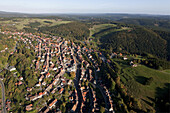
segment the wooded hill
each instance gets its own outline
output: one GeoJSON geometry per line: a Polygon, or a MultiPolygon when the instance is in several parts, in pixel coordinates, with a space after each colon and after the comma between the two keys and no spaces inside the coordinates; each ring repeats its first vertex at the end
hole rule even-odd
{"type": "Polygon", "coordinates": [[[156,18],[133,18],[121,19],[118,21],[124,23],[128,24],[139,25],[147,27],[147,28],[161,30],[170,31],[169,28],[170,30],[170,18],[168,17],[164,17],[160,18],[158,17],[156,18]]]}
{"type": "Polygon", "coordinates": [[[65,37],[70,37],[75,38],[79,40],[85,40],[83,39],[88,37],[90,32],[88,26],[86,24],[78,22],[73,22],[71,23],[65,24],[49,27],[43,27],[39,28],[39,31],[45,33],[49,33],[51,34],[60,36],[65,37]]]}
{"type": "Polygon", "coordinates": [[[101,46],[102,48],[107,49],[114,51],[121,51],[119,52],[126,51],[132,53],[142,54],[145,53],[149,53],[154,55],[160,58],[167,59],[168,57],[167,45],[167,41],[165,40],[160,36],[151,30],[144,28],[145,27],[130,26],[130,29],[128,30],[115,31],[114,29],[109,29],[103,30],[93,35],[97,38],[99,38],[100,42],[102,43],[101,46]]]}

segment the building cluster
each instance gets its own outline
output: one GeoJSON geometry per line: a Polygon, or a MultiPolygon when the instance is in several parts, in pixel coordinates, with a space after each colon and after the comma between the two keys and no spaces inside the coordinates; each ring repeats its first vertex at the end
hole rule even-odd
{"type": "MultiPolygon", "coordinates": [[[[36,84],[32,87],[26,87],[27,93],[24,98],[30,103],[25,106],[25,110],[28,111],[35,109],[34,103],[39,100],[43,100],[44,98],[48,97],[48,99],[45,103],[41,103],[42,107],[36,108],[40,112],[47,113],[55,107],[57,107],[58,101],[61,99],[57,97],[49,95],[58,95],[62,96],[67,89],[66,86],[70,86],[74,87],[74,90],[68,90],[68,99],[71,104],[72,102],[72,106],[69,112],[75,112],[79,111],[82,112],[86,112],[88,105],[90,101],[90,108],[92,112],[99,112],[100,106],[99,107],[100,98],[98,98],[94,87],[101,87],[101,91],[104,97],[108,99],[109,106],[108,109],[109,111],[113,112],[113,102],[110,94],[108,90],[105,86],[99,85],[100,84],[96,73],[101,71],[98,63],[96,59],[94,58],[92,53],[97,53],[102,60],[106,60],[106,59],[101,52],[93,50],[93,49],[78,45],[71,41],[60,37],[47,35],[39,36],[35,35],[31,33],[17,32],[13,33],[8,31],[4,31],[3,34],[10,34],[14,37],[17,37],[18,41],[22,41],[27,47],[29,49],[33,48],[36,55],[35,59],[32,60],[31,68],[34,68],[36,73],[40,73],[38,76],[38,80],[36,84]],[[93,87],[88,87],[92,85],[93,87]]],[[[24,82],[23,76],[15,76],[19,80],[14,84],[19,88],[24,82]]],[[[13,65],[8,69],[16,74],[17,74],[17,70],[13,65]]],[[[17,51],[17,46],[16,48],[12,54],[17,51]]]]}

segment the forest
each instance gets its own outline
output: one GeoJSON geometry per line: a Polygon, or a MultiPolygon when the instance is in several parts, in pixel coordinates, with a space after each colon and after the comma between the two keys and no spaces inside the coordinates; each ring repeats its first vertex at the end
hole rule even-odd
{"type": "Polygon", "coordinates": [[[65,24],[49,27],[40,27],[38,31],[41,32],[45,33],[49,33],[53,35],[56,35],[64,37],[70,37],[75,38],[79,40],[82,40],[87,39],[88,35],[89,37],[89,29],[87,25],[83,23],[77,22],[73,22],[71,23],[65,24]]]}
{"type": "Polygon", "coordinates": [[[131,53],[135,53],[139,54],[148,53],[152,54],[160,58],[167,59],[167,42],[159,36],[155,34],[155,33],[150,30],[144,29],[146,28],[138,27],[133,27],[131,31],[125,31],[111,32],[103,36],[100,36],[104,34],[103,32],[99,34],[96,35],[96,37],[100,38],[100,42],[102,43],[102,48],[103,48],[115,51],[127,51],[131,53]]]}

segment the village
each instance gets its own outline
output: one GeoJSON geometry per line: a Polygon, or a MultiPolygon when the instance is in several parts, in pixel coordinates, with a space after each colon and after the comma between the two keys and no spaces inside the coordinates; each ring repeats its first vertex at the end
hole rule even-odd
{"type": "MultiPolygon", "coordinates": [[[[35,108],[40,112],[47,113],[54,108],[58,106],[56,105],[63,95],[67,95],[68,100],[71,105],[70,112],[86,112],[88,107],[93,112],[99,112],[100,106],[99,107],[100,102],[100,98],[96,97],[96,92],[94,88],[98,88],[102,95],[106,104],[105,107],[105,111],[113,113],[114,111],[114,103],[111,97],[111,95],[107,87],[102,84],[102,79],[98,78],[96,73],[101,71],[98,63],[91,53],[95,52],[99,55],[100,59],[104,62],[110,63],[110,61],[106,59],[100,51],[93,50],[93,49],[82,46],[76,45],[73,41],[60,38],[62,37],[43,35],[51,38],[47,38],[35,35],[31,33],[16,32],[14,33],[8,31],[4,31],[3,34],[13,35],[8,38],[17,38],[17,40],[21,41],[25,44],[28,44],[27,48],[30,49],[30,47],[34,48],[34,52],[36,53],[36,58],[32,60],[32,63],[30,67],[34,68],[36,72],[40,72],[37,83],[32,87],[26,87],[27,93],[24,98],[32,104],[25,105],[25,111],[31,111],[34,107],[33,103],[44,98],[44,96],[50,96],[49,102],[39,103],[43,106],[40,108],[35,108]],[[37,41],[36,45],[31,42],[37,41]],[[88,58],[85,60],[84,55],[88,58]],[[89,60],[92,64],[88,63],[89,60]],[[34,91],[35,93],[31,93],[34,91]]],[[[18,72],[14,66],[9,66],[8,68],[14,75],[19,80],[14,84],[18,87],[22,86],[24,80],[22,76],[16,76],[18,72]]],[[[8,100],[7,105],[7,110],[11,110],[10,104],[11,100],[8,100]]],[[[15,48],[14,52],[11,52],[11,55],[18,51],[15,48]]],[[[117,55],[115,52],[111,57],[117,55]]],[[[127,57],[123,57],[124,60],[127,60],[127,57]]],[[[60,109],[57,110],[60,111],[60,109]]]]}

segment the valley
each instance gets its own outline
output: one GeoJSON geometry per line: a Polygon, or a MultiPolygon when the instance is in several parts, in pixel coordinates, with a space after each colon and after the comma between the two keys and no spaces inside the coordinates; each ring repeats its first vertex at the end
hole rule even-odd
{"type": "Polygon", "coordinates": [[[170,69],[169,54],[169,39],[168,35],[161,32],[153,30],[143,26],[120,23],[121,22],[95,18],[92,19],[86,18],[82,20],[71,19],[66,17],[31,17],[27,18],[19,17],[13,17],[11,18],[0,18],[0,24],[0,77],[4,84],[5,92],[5,106],[3,105],[6,111],[5,112],[35,113],[68,112],[81,112],[85,113],[90,112],[112,113],[123,112],[129,113],[142,112],[166,112],[169,106],[168,94],[170,83],[169,78],[170,74],[169,69],[170,69]]]}

